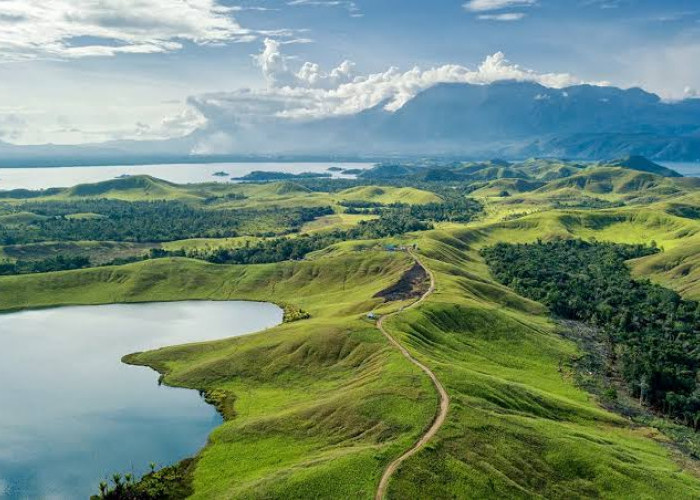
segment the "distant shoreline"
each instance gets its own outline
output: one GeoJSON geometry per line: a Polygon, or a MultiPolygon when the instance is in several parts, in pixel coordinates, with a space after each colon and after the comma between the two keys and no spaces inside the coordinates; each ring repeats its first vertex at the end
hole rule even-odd
{"type": "Polygon", "coordinates": [[[296,158],[288,157],[275,158],[271,157],[261,157],[249,158],[217,156],[213,157],[150,157],[146,158],[138,157],[112,158],[77,158],[25,159],[0,158],[0,168],[59,168],[82,167],[113,167],[126,166],[183,165],[212,164],[247,163],[253,164],[270,163],[372,163],[380,161],[399,161],[395,159],[376,159],[352,157],[329,157],[325,158],[317,157],[300,157],[296,158]]]}
{"type": "MultiPolygon", "coordinates": [[[[395,156],[279,156],[253,156],[219,155],[195,156],[159,155],[161,156],[131,156],[119,157],[89,156],[76,158],[58,157],[19,158],[5,157],[0,157],[0,169],[94,167],[146,166],[163,165],[177,166],[181,165],[247,163],[251,164],[274,163],[347,163],[351,164],[362,163],[373,163],[410,162],[431,160],[443,162],[450,161],[483,161],[489,159],[484,157],[458,156],[453,155],[395,156]]],[[[673,164],[700,165],[700,160],[690,161],[675,161],[653,160],[662,165],[673,164]]],[[[504,158],[510,162],[518,162],[524,159],[504,158]]],[[[592,161],[592,160],[568,158],[577,161],[592,161]]],[[[541,157],[545,159],[550,157],[541,157]]]]}

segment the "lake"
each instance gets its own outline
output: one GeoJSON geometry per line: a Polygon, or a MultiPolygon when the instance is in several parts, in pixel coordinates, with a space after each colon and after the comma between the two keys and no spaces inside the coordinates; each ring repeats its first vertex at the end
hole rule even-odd
{"type": "Polygon", "coordinates": [[[660,162],[659,164],[667,167],[672,169],[685,176],[692,177],[696,177],[700,176],[700,162],[660,162]]]}
{"type": "Polygon", "coordinates": [[[194,455],[205,445],[208,434],[221,422],[221,416],[194,391],[158,385],[159,374],[149,368],[125,365],[120,360],[126,354],[165,346],[238,336],[274,326],[282,322],[282,310],[273,304],[253,302],[192,302],[67,307],[0,314],[0,498],[38,498],[67,499],[86,498],[97,492],[99,481],[115,472],[143,474],[151,461],[162,467],[194,455]]]}
{"type": "Polygon", "coordinates": [[[355,178],[338,172],[329,172],[327,168],[336,167],[347,169],[364,169],[372,167],[373,163],[337,163],[324,162],[320,163],[220,163],[112,166],[61,167],[39,168],[0,168],[0,191],[21,188],[35,190],[53,187],[70,187],[78,184],[104,181],[123,175],[148,175],[180,184],[210,182],[231,182],[231,177],[241,177],[253,171],[273,171],[297,174],[305,172],[328,173],[337,178],[355,178]],[[216,172],[226,172],[230,177],[215,176],[216,172]]]}

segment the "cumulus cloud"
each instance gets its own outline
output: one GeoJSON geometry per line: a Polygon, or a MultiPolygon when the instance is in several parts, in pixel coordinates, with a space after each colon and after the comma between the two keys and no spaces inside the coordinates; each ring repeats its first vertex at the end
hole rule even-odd
{"type": "Polygon", "coordinates": [[[269,88],[280,87],[330,88],[334,88],[341,84],[346,83],[352,80],[355,65],[350,61],[344,61],[337,67],[328,72],[323,71],[317,63],[306,62],[295,73],[289,67],[290,58],[284,55],[281,50],[283,43],[275,39],[267,38],[264,42],[264,47],[261,53],[254,56],[255,62],[261,69],[269,88]]]}
{"type": "Polygon", "coordinates": [[[383,72],[366,75],[357,74],[353,62],[345,61],[331,71],[324,71],[317,63],[305,62],[296,70],[291,68],[292,59],[283,54],[280,42],[269,39],[264,42],[263,51],[254,57],[267,82],[267,88],[261,90],[247,89],[231,92],[212,93],[191,98],[189,102],[205,116],[240,125],[267,119],[315,119],[332,116],[353,114],[381,105],[389,112],[396,111],[420,92],[440,83],[464,83],[482,85],[504,80],[527,81],[539,83],[547,87],[562,88],[583,82],[567,73],[541,73],[510,63],[501,51],[489,56],[475,69],[459,65],[445,65],[423,70],[417,66],[405,72],[393,66],[383,72]]]}
{"type": "Polygon", "coordinates": [[[214,0],[2,0],[1,4],[0,23],[0,60],[26,60],[40,57],[73,58],[96,56],[110,56],[121,53],[154,53],[167,52],[179,49],[185,41],[202,45],[254,40],[257,36],[249,30],[242,28],[231,15],[235,8],[225,6],[214,0]]]}
{"type": "Polygon", "coordinates": [[[404,71],[392,66],[383,72],[360,75],[352,62],[346,61],[327,71],[316,63],[299,61],[283,53],[284,44],[274,40],[265,40],[263,50],[254,57],[267,82],[267,87],[260,89],[243,89],[231,92],[210,93],[191,97],[187,102],[204,116],[208,122],[197,135],[198,142],[193,151],[198,153],[245,152],[265,150],[272,147],[290,151],[298,147],[302,131],[311,126],[319,143],[335,140],[332,135],[333,128],[317,128],[317,120],[355,114],[372,109],[382,109],[388,112],[396,112],[422,91],[441,83],[457,83],[483,85],[506,80],[538,83],[549,88],[563,88],[584,82],[567,73],[542,73],[511,63],[501,51],[487,57],[475,69],[452,64],[423,69],[417,67],[404,71]]]}
{"type": "Polygon", "coordinates": [[[687,86],[684,89],[684,93],[683,93],[685,98],[700,98],[700,93],[697,89],[687,86]]]}
{"type": "Polygon", "coordinates": [[[516,7],[531,7],[536,4],[536,0],[470,0],[463,4],[463,7],[467,10],[473,12],[484,12],[500,10],[516,7]]]}
{"type": "Polygon", "coordinates": [[[165,117],[161,120],[157,127],[153,128],[149,128],[149,132],[150,138],[167,138],[184,136],[201,127],[206,123],[205,117],[198,111],[191,107],[186,107],[179,112],[173,115],[165,117]]]}
{"type": "Polygon", "coordinates": [[[672,100],[682,99],[689,96],[686,87],[690,87],[691,91],[700,88],[700,67],[697,63],[700,58],[700,44],[685,40],[680,43],[646,46],[633,49],[620,58],[621,63],[618,69],[618,78],[627,85],[641,86],[660,95],[663,99],[672,100]]]}

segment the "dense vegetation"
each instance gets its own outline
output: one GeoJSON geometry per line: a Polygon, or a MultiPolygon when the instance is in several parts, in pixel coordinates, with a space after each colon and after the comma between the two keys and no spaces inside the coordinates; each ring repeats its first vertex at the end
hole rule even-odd
{"type": "Polygon", "coordinates": [[[384,205],[376,202],[358,201],[344,201],[340,204],[346,208],[346,213],[353,214],[369,214],[380,215],[387,212],[395,212],[404,213],[416,219],[438,222],[450,221],[455,222],[470,222],[482,209],[482,205],[473,199],[460,195],[450,197],[439,203],[429,203],[417,205],[410,205],[399,203],[384,205]]]}
{"type": "Polygon", "coordinates": [[[195,461],[191,459],[186,459],[175,465],[156,470],[156,465],[152,463],[150,472],[138,480],[132,474],[128,473],[123,475],[116,473],[112,475],[110,482],[102,481],[99,486],[100,495],[92,495],[90,500],[176,500],[185,498],[192,494],[191,481],[191,474],[195,461]]]}
{"type": "Polygon", "coordinates": [[[24,274],[28,273],[47,272],[78,269],[90,267],[91,263],[89,258],[82,256],[59,255],[46,259],[36,260],[18,260],[14,262],[6,261],[0,261],[0,275],[24,274]]]}
{"type": "Polygon", "coordinates": [[[409,212],[411,216],[423,220],[431,220],[437,222],[449,221],[456,222],[470,222],[482,209],[482,205],[475,200],[464,196],[456,196],[445,199],[444,203],[432,203],[420,205],[410,205],[409,212]]]}
{"type": "Polygon", "coordinates": [[[287,172],[273,171],[253,171],[241,177],[235,178],[238,180],[253,182],[266,182],[282,180],[299,179],[331,178],[332,174],[325,172],[321,173],[309,172],[305,172],[297,174],[287,172]]]}
{"type": "Polygon", "coordinates": [[[504,243],[485,249],[483,253],[496,278],[523,295],[546,304],[555,315],[588,323],[603,330],[620,371],[630,391],[641,400],[697,429],[700,425],[700,388],[698,381],[700,366],[700,308],[697,302],[683,299],[675,292],[649,282],[633,280],[624,261],[656,253],[655,247],[567,240],[512,245],[504,243]]]}
{"type": "Polygon", "coordinates": [[[400,235],[409,232],[426,230],[433,227],[429,224],[403,213],[390,213],[375,220],[367,221],[361,221],[357,226],[347,230],[337,230],[309,235],[302,235],[292,238],[277,238],[262,241],[252,245],[248,244],[243,247],[230,249],[226,248],[218,248],[212,251],[204,251],[196,250],[189,252],[178,251],[174,252],[169,252],[162,250],[154,250],[151,255],[155,257],[168,256],[185,256],[209,261],[215,263],[242,264],[253,264],[268,263],[303,259],[308,253],[322,249],[342,241],[366,239],[376,239],[400,235]]]}
{"type": "MultiPolygon", "coordinates": [[[[251,184],[168,188],[169,199],[185,199],[191,207],[265,207],[334,206],[338,212],[308,225],[292,238],[186,241],[161,246],[191,255],[197,249],[204,259],[218,246],[252,248],[274,240],[316,241],[314,248],[359,235],[351,229],[392,236],[375,244],[339,245],[340,251],[319,252],[312,258],[258,266],[217,266],[193,259],[155,259],[114,268],[0,277],[0,306],[5,310],[52,305],[196,299],[273,301],[285,305],[285,319],[301,319],[252,335],[205,345],[185,345],[126,357],[127,362],[152,366],[161,372],[165,383],[201,390],[228,418],[211,436],[193,468],[191,498],[374,498],[382,469],[416,442],[435,416],[436,395],[428,377],[402,358],[364,317],[370,310],[382,315],[398,310],[404,304],[386,301],[414,263],[406,253],[375,251],[383,245],[418,243],[420,258],[434,274],[438,292],[416,308],[406,308],[383,325],[415,356],[433,370],[452,398],[446,423],[428,445],[400,466],[390,483],[387,498],[699,498],[700,485],[692,458],[680,457],[657,416],[651,423],[632,422],[600,407],[571,375],[568,362],[584,355],[542,318],[545,308],[495,283],[477,252],[485,245],[571,235],[634,243],[656,240],[669,251],[635,260],[634,269],[642,275],[667,277],[669,286],[690,282],[699,276],[700,220],[668,213],[669,206],[697,204],[693,184],[687,181],[661,180],[622,169],[593,169],[546,161],[515,166],[503,162],[432,169],[419,181],[405,176],[385,181],[304,179],[285,186],[251,184]],[[347,215],[338,205],[360,210],[378,209],[380,219],[399,214],[428,228],[438,215],[415,216],[402,203],[432,202],[427,189],[447,202],[470,193],[486,207],[477,224],[436,224],[439,230],[406,236],[379,231],[383,223],[354,225],[369,215],[347,215]],[[640,271],[639,262],[656,265],[657,275],[640,271]],[[510,182],[508,177],[539,179],[528,183],[510,182]],[[481,179],[477,182],[459,180],[460,175],[481,179]],[[243,197],[223,199],[234,191],[243,197]]],[[[623,370],[624,332],[614,339],[617,369],[623,370]]],[[[689,426],[683,439],[700,441],[689,426]]],[[[651,403],[651,390],[644,384],[643,401],[651,403]]],[[[19,200],[9,203],[9,211],[22,210],[19,200]]],[[[135,200],[139,193],[109,193],[135,200]]],[[[609,332],[598,318],[596,332],[609,332]]],[[[619,391],[619,400],[629,401],[627,391],[619,391]]],[[[268,258],[280,259],[273,247],[268,258]]],[[[15,222],[26,216],[11,215],[15,222]]]]}
{"type": "Polygon", "coordinates": [[[7,245],[46,241],[65,241],[98,240],[143,242],[155,242],[204,237],[221,238],[238,236],[241,231],[271,235],[289,232],[318,217],[332,213],[329,207],[303,207],[287,208],[271,207],[258,209],[216,210],[206,210],[176,201],[138,201],[132,202],[104,199],[80,199],[73,201],[28,202],[19,207],[23,212],[37,215],[34,219],[22,223],[4,224],[0,221],[0,242],[7,245]]]}

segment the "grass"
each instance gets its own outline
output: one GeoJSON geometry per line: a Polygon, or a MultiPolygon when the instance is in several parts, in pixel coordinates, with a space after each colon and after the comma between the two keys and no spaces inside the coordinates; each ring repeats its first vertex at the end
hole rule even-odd
{"type": "Polygon", "coordinates": [[[2,254],[12,260],[41,260],[61,255],[82,256],[89,257],[94,265],[112,261],[112,259],[139,256],[145,253],[151,248],[162,246],[157,243],[143,243],[96,241],[77,241],[75,242],[47,242],[18,245],[9,245],[2,248],[2,254]]]}
{"type": "MultiPolygon", "coordinates": [[[[660,181],[660,188],[644,184],[636,173],[626,180],[590,176],[550,190],[539,188],[508,198],[486,196],[487,214],[482,220],[467,225],[446,222],[438,230],[407,236],[407,243],[417,242],[422,259],[436,274],[437,290],[420,308],[405,310],[384,325],[440,377],[452,400],[447,422],[432,442],[402,465],[389,484],[388,498],[700,498],[700,479],[680,462],[668,441],[655,429],[636,425],[602,408],[593,396],[581,390],[559,366],[579,353],[574,344],[558,335],[543,306],[523,298],[493,280],[478,250],[499,241],[521,242],[557,237],[582,237],[634,243],[656,240],[666,252],[631,263],[635,272],[683,290],[686,295],[697,293],[698,221],[668,214],[663,202],[601,210],[551,210],[552,196],[600,192],[590,182],[613,183],[612,191],[597,194],[638,203],[642,191],[681,185],[678,199],[691,204],[691,196],[678,180],[660,181]],[[504,221],[521,210],[530,214],[504,221]]],[[[193,471],[193,498],[372,498],[384,467],[417,439],[435,414],[437,398],[428,378],[398,354],[364,315],[370,311],[389,312],[404,304],[383,304],[372,296],[396,282],[413,263],[407,255],[373,250],[376,242],[352,241],[317,252],[304,261],[252,266],[219,266],[186,259],[161,259],[122,266],[0,278],[0,305],[2,311],[59,305],[176,300],[261,300],[292,305],[310,313],[311,319],[284,324],[259,334],[129,355],[126,361],[158,368],[169,384],[208,391],[226,399],[227,421],[213,432],[193,471]]],[[[248,198],[230,203],[266,203],[274,198],[289,204],[356,196],[368,201],[396,199],[394,188],[359,188],[332,195],[272,185],[228,187],[245,191],[248,198]]],[[[311,231],[347,222],[339,213],[310,226],[311,231]]],[[[198,240],[177,243],[194,247],[218,242],[198,240]]]]}
{"type": "Polygon", "coordinates": [[[187,251],[196,250],[210,250],[220,248],[237,248],[245,246],[247,244],[254,244],[261,240],[261,238],[245,236],[240,237],[226,238],[194,238],[161,243],[160,246],[164,249],[170,251],[183,250],[187,251]]]}
{"type": "Polygon", "coordinates": [[[700,300],[700,237],[689,237],[665,252],[635,260],[630,263],[634,276],[648,278],[663,286],[674,289],[686,297],[696,300],[700,300]]]}
{"type": "Polygon", "coordinates": [[[700,480],[678,467],[665,444],[649,439],[653,430],[631,426],[627,421],[601,409],[589,395],[575,387],[557,368],[559,361],[573,357],[576,347],[555,334],[540,306],[519,297],[489,279],[488,273],[476,250],[493,240],[470,230],[429,233],[419,244],[428,264],[436,273],[438,291],[423,308],[399,316],[388,325],[411,349],[414,355],[433,368],[454,400],[446,423],[433,443],[403,465],[390,485],[389,498],[531,498],[539,496],[550,498],[640,498],[670,495],[674,498],[692,498],[700,493],[700,480]]]}
{"type": "Polygon", "coordinates": [[[362,186],[344,190],[337,193],[336,197],[343,201],[364,201],[375,202],[385,204],[397,203],[412,204],[424,204],[442,201],[440,197],[432,193],[414,188],[408,187],[398,188],[394,187],[374,186],[362,186]]]}
{"type": "Polygon", "coordinates": [[[395,282],[412,263],[405,255],[370,251],[324,256],[312,261],[256,266],[219,266],[183,259],[165,259],[112,268],[91,269],[84,273],[62,272],[0,279],[0,289],[12,288],[14,294],[0,296],[0,308],[7,310],[63,304],[84,304],[185,299],[250,299],[292,303],[311,313],[312,319],[285,324],[260,334],[212,343],[170,348],[129,357],[129,362],[154,366],[167,374],[165,381],[174,385],[222,391],[235,398],[236,417],[216,430],[200,456],[194,474],[195,498],[275,496],[282,492],[315,492],[320,497],[370,496],[385,464],[418,436],[434,411],[435,402],[429,382],[386,343],[379,332],[361,317],[381,302],[372,295],[395,282]]]}
{"type": "MultiPolygon", "coordinates": [[[[232,497],[241,498],[371,498],[384,465],[413,442],[435,413],[436,397],[428,380],[395,352],[362,316],[379,303],[370,296],[396,280],[412,263],[404,254],[341,249],[323,253],[311,261],[258,266],[218,266],[182,259],[144,262],[121,267],[0,279],[1,288],[11,287],[17,293],[0,298],[2,309],[60,304],[193,298],[289,301],[311,313],[311,320],[282,325],[261,334],[204,344],[174,347],[127,357],[129,362],[157,367],[173,385],[223,391],[234,399],[235,416],[213,432],[194,469],[194,498],[232,497]]],[[[477,497],[481,498],[582,497],[633,498],[669,495],[676,499],[700,496],[700,481],[673,462],[670,450],[648,428],[638,428],[605,410],[557,370],[559,361],[575,355],[575,346],[556,335],[541,306],[516,295],[492,281],[476,250],[494,239],[483,228],[428,232],[418,243],[428,265],[436,272],[438,291],[419,309],[405,311],[386,325],[421,360],[433,368],[453,398],[447,423],[428,447],[403,464],[390,484],[389,498],[477,497]]]]}
{"type": "Polygon", "coordinates": [[[312,233],[324,231],[328,231],[337,229],[342,230],[349,229],[355,226],[361,221],[372,220],[378,218],[378,216],[358,214],[351,214],[339,213],[333,215],[325,216],[317,219],[304,225],[301,229],[301,233],[312,233]]]}

